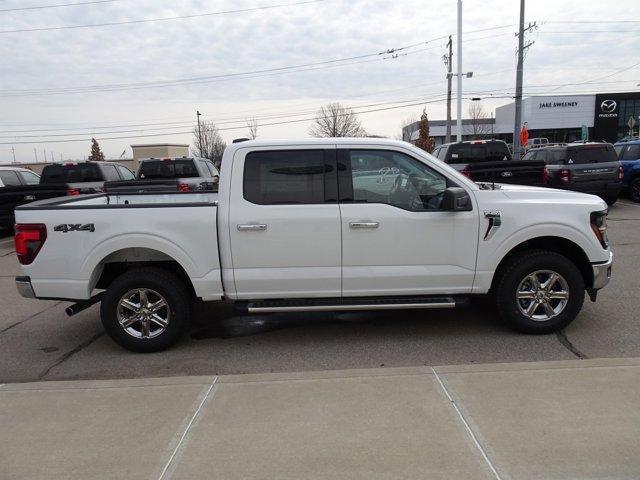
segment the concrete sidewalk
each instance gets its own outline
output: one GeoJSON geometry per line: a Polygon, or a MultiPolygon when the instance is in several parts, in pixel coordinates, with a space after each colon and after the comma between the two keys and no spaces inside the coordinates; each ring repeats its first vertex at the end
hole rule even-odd
{"type": "Polygon", "coordinates": [[[188,377],[117,381],[54,382],[4,385],[0,387],[0,479],[12,479],[340,479],[463,479],[640,478],[640,359],[609,359],[518,364],[498,364],[210,377],[188,377]]]}

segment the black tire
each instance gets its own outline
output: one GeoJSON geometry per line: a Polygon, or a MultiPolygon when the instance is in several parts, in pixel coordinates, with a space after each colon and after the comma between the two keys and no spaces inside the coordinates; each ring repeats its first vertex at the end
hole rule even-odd
{"type": "MultiPolygon", "coordinates": [[[[161,351],[169,347],[178,341],[188,325],[192,302],[188,291],[183,281],[170,272],[161,268],[145,267],[131,270],[117,277],[108,288],[101,302],[101,318],[104,328],[114,341],[123,347],[131,351],[145,353],[161,351]],[[168,322],[163,331],[155,323],[152,328],[157,329],[151,334],[156,335],[150,338],[138,338],[127,332],[118,319],[118,310],[121,299],[127,294],[137,289],[147,290],[158,293],[167,305],[159,314],[167,316],[168,322]]],[[[133,331],[137,328],[135,324],[131,327],[133,331]]],[[[140,331],[142,332],[142,326],[138,323],[140,331]]],[[[140,298],[139,305],[143,303],[140,298]]]]}
{"type": "MultiPolygon", "coordinates": [[[[546,334],[560,331],[573,321],[580,311],[584,302],[585,290],[585,284],[584,279],[580,271],[573,262],[564,256],[554,252],[542,250],[533,250],[518,254],[509,259],[499,272],[494,291],[494,295],[498,311],[503,320],[520,332],[531,334],[546,334]],[[560,275],[568,287],[568,298],[564,307],[558,314],[546,320],[528,318],[521,310],[531,305],[534,300],[518,300],[516,296],[521,283],[530,275],[542,271],[553,271],[560,275]]],[[[544,305],[534,309],[534,313],[539,312],[541,316],[545,316],[544,305]]],[[[551,300],[552,305],[557,300],[551,300]]],[[[556,306],[561,303],[558,299],[556,306]]]]}
{"type": "Polygon", "coordinates": [[[638,178],[633,179],[630,184],[629,187],[629,193],[630,197],[633,202],[640,203],[640,177],[636,177],[638,178]]]}
{"type": "Polygon", "coordinates": [[[617,202],[618,198],[618,195],[608,195],[604,197],[603,198],[605,202],[606,202],[608,206],[612,206],[613,205],[617,202]]]}

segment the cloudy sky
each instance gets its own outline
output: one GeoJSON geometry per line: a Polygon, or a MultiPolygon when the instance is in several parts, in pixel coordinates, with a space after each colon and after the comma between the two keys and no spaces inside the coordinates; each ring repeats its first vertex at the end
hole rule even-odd
{"type": "MultiPolygon", "coordinates": [[[[425,106],[432,120],[445,118],[446,79],[442,57],[446,50],[446,36],[456,32],[456,0],[323,0],[319,1],[285,0],[0,0],[0,163],[12,161],[12,146],[18,161],[34,161],[34,147],[39,158],[74,159],[88,155],[91,135],[104,140],[99,141],[107,157],[116,158],[133,143],[191,142],[196,110],[203,112],[203,119],[217,122],[226,140],[246,136],[245,119],[258,118],[260,137],[285,138],[306,137],[314,110],[326,102],[339,101],[356,109],[368,133],[396,137],[403,120],[419,114],[425,106]],[[134,21],[190,16],[190,18],[130,23],[134,21]],[[84,28],[51,28],[129,22],[84,28]],[[403,47],[396,55],[378,53],[403,47]],[[72,2],[85,5],[51,7],[72,2]]],[[[640,12],[639,0],[528,0],[526,19],[539,25],[526,39],[536,43],[528,50],[525,66],[525,94],[633,91],[640,88],[640,34],[640,12]]],[[[474,71],[473,79],[465,80],[463,97],[480,97],[487,112],[511,100],[515,82],[516,25],[519,13],[518,0],[464,0],[463,71],[474,71]]]]}

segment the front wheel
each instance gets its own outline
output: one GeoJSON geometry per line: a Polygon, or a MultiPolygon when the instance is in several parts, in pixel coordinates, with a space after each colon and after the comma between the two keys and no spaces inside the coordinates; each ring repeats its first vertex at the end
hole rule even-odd
{"type": "Polygon", "coordinates": [[[495,300],[501,317],[517,330],[525,333],[544,334],[559,331],[573,321],[582,308],[585,292],[585,284],[581,272],[569,259],[555,252],[536,250],[516,255],[509,260],[499,274],[495,290],[495,300]]]}
{"type": "Polygon", "coordinates": [[[187,289],[180,279],[166,270],[158,268],[138,268],[127,272],[116,278],[107,290],[101,304],[101,319],[105,329],[116,343],[131,351],[144,353],[164,350],[178,341],[188,322],[191,303],[187,289]]]}

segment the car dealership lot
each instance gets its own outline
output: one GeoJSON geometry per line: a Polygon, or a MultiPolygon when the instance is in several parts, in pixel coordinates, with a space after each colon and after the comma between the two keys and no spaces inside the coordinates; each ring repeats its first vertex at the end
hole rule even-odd
{"type": "Polygon", "coordinates": [[[552,360],[609,357],[640,357],[640,324],[636,321],[640,303],[637,292],[640,285],[640,206],[623,199],[611,208],[610,235],[615,256],[613,280],[600,294],[597,304],[586,302],[584,310],[563,335],[528,336],[515,333],[499,323],[491,307],[478,302],[462,310],[365,313],[267,315],[263,316],[233,316],[223,308],[199,307],[198,326],[177,346],[163,353],[143,355],[126,352],[104,335],[96,306],[69,319],[65,314],[62,302],[45,302],[22,299],[15,290],[13,277],[20,272],[9,237],[0,238],[0,373],[0,383],[63,379],[94,379],[303,371],[478,363],[552,360]]]}

